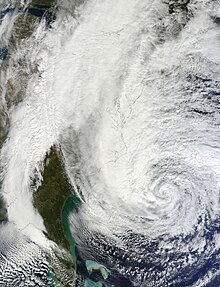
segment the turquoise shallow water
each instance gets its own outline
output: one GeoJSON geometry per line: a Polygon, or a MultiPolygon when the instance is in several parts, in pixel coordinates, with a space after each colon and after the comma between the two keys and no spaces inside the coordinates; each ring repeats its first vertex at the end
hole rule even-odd
{"type": "Polygon", "coordinates": [[[92,260],[86,260],[86,265],[87,271],[88,271],[90,275],[91,274],[94,272],[100,272],[100,273],[102,276],[104,280],[108,279],[108,278],[110,274],[110,270],[109,270],[104,266],[103,265],[96,262],[92,260]]]}
{"type": "MultiPolygon", "coordinates": [[[[77,265],[76,261],[77,257],[76,252],[76,243],[73,237],[70,229],[69,218],[70,213],[75,211],[74,210],[80,205],[80,200],[75,195],[71,195],[66,199],[61,216],[62,223],[65,235],[70,245],[70,250],[74,265],[77,270],[77,265]]],[[[99,272],[102,276],[104,280],[108,279],[110,272],[106,267],[94,261],[90,260],[86,260],[86,267],[89,274],[90,275],[94,272],[99,272]]],[[[104,285],[100,282],[95,282],[88,278],[87,278],[84,283],[84,287],[101,287],[104,285]]],[[[49,276],[53,279],[54,285],[54,287],[63,287],[60,283],[56,282],[54,274],[53,273],[49,276]]],[[[73,282],[73,287],[75,286],[75,282],[73,282]]]]}
{"type": "Polygon", "coordinates": [[[55,287],[66,287],[63,285],[59,282],[58,281],[55,274],[54,274],[52,270],[50,270],[48,274],[48,279],[52,282],[52,286],[55,287]]]}
{"type": "Polygon", "coordinates": [[[80,203],[80,201],[76,196],[72,195],[71,195],[66,199],[61,216],[61,219],[65,235],[70,245],[70,250],[72,257],[73,261],[76,267],[76,244],[71,232],[69,224],[69,217],[70,213],[74,211],[80,203]]]}
{"type": "MultiPolygon", "coordinates": [[[[69,217],[70,213],[74,211],[74,210],[80,203],[79,199],[75,196],[74,195],[70,195],[66,200],[62,211],[61,218],[63,228],[65,236],[69,243],[70,247],[70,251],[75,268],[76,268],[76,244],[71,232],[69,224],[69,217]]],[[[60,283],[57,279],[56,276],[52,270],[50,270],[48,274],[48,277],[51,282],[53,287],[66,287],[60,283]]],[[[73,287],[75,286],[75,282],[73,282],[73,287]]]]}
{"type": "Polygon", "coordinates": [[[101,287],[104,285],[100,282],[95,282],[89,279],[86,279],[84,285],[84,287],[101,287]]]}

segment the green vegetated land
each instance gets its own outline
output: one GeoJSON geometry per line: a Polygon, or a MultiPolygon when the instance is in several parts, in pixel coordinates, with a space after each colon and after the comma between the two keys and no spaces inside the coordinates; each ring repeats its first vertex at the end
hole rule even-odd
{"type": "Polygon", "coordinates": [[[44,163],[43,181],[41,186],[38,189],[33,195],[34,205],[43,218],[47,233],[49,239],[52,240],[66,249],[69,250],[69,244],[64,234],[62,223],[62,213],[65,202],[68,197],[72,195],[71,189],[72,189],[71,185],[70,185],[66,174],[64,170],[63,164],[58,150],[53,146],[50,151],[46,156],[44,163]]]}
{"type": "MultiPolygon", "coordinates": [[[[47,233],[47,237],[58,245],[66,250],[69,255],[68,258],[62,256],[58,253],[55,253],[56,257],[56,260],[60,266],[59,268],[54,268],[54,272],[63,284],[60,270],[65,268],[64,273],[66,270],[69,275],[74,274],[76,268],[74,255],[75,243],[72,237],[71,239],[68,218],[69,212],[73,210],[79,203],[79,199],[72,193],[72,188],[69,182],[67,174],[66,174],[62,160],[60,151],[57,147],[53,146],[47,154],[44,161],[44,165],[43,180],[41,185],[33,195],[33,204],[40,214],[42,216],[47,233]]],[[[67,283],[65,286],[69,286],[67,283]]]]}
{"type": "Polygon", "coordinates": [[[51,5],[55,4],[56,0],[32,0],[31,3],[31,5],[39,5],[48,7],[49,6],[53,6],[51,5]]]}
{"type": "Polygon", "coordinates": [[[7,210],[6,209],[4,199],[3,201],[2,197],[0,197],[0,221],[4,221],[7,220],[7,210]]]}

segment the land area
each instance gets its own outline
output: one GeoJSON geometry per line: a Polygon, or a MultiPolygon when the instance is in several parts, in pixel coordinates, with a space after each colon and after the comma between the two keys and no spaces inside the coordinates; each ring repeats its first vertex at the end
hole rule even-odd
{"type": "Polygon", "coordinates": [[[6,221],[7,219],[7,210],[5,204],[5,203],[2,197],[0,197],[0,222],[2,221],[6,221]]]}
{"type": "MultiPolygon", "coordinates": [[[[9,120],[7,114],[4,110],[5,108],[10,109],[12,105],[18,104],[22,99],[25,93],[27,82],[30,76],[26,71],[29,69],[25,67],[26,64],[25,59],[20,59],[16,64],[11,57],[17,47],[24,39],[29,38],[32,33],[34,29],[34,24],[38,17],[36,17],[32,14],[28,13],[21,13],[16,22],[14,26],[10,37],[7,44],[7,47],[4,61],[1,64],[1,73],[3,80],[9,65],[15,67],[16,70],[15,77],[10,79],[7,79],[5,83],[1,85],[0,90],[2,93],[2,85],[7,87],[5,96],[6,102],[6,107],[0,107],[0,149],[6,139],[9,127],[9,120]]],[[[40,5],[45,12],[49,8],[57,1],[51,0],[34,0],[30,3],[30,7],[33,6],[40,5]]],[[[7,220],[7,211],[5,203],[0,193],[0,221],[4,221],[7,220]]]]}
{"type": "Polygon", "coordinates": [[[44,165],[43,180],[41,185],[38,189],[33,195],[33,202],[35,207],[43,218],[47,233],[48,238],[53,241],[67,250],[69,250],[69,243],[64,234],[63,226],[62,221],[62,213],[65,202],[68,197],[72,196],[72,188],[70,184],[67,176],[64,170],[64,167],[61,158],[60,152],[54,145],[47,154],[44,161],[44,165]]]}
{"type": "Polygon", "coordinates": [[[48,7],[48,6],[50,7],[57,2],[55,1],[57,0],[32,0],[31,3],[31,5],[39,5],[48,7]]]}
{"type": "Polygon", "coordinates": [[[79,204],[79,199],[74,195],[67,175],[63,164],[62,155],[60,149],[54,146],[53,146],[46,155],[44,162],[44,167],[42,184],[39,187],[33,194],[33,202],[34,206],[42,217],[43,219],[46,230],[46,236],[67,252],[65,256],[61,253],[55,251],[56,264],[53,264],[54,259],[48,258],[52,266],[53,271],[61,283],[67,286],[71,286],[72,280],[76,270],[76,265],[74,255],[75,243],[71,235],[68,217],[70,211],[79,204]]]}

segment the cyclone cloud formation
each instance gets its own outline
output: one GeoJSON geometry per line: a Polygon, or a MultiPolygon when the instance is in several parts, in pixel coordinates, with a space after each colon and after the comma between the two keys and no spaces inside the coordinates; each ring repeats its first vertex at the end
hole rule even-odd
{"type": "MultiPolygon", "coordinates": [[[[33,203],[33,194],[43,183],[42,173],[48,164],[43,159],[53,145],[61,149],[63,166],[73,193],[80,203],[75,210],[71,209],[68,216],[69,232],[74,240],[77,252],[74,278],[72,286],[161,287],[205,286],[210,287],[220,286],[220,124],[220,2],[204,0],[154,0],[119,0],[115,1],[101,0],[74,1],[63,0],[58,2],[33,24],[32,30],[16,47],[6,60],[2,58],[1,89],[1,111],[6,122],[7,132],[1,146],[1,193],[6,204],[8,217],[0,227],[0,286],[65,286],[48,278],[51,268],[56,276],[56,268],[51,266],[57,252],[65,253],[60,245],[52,241],[45,219],[33,203]],[[93,268],[97,274],[91,274],[89,265],[96,262],[93,268]],[[21,257],[14,256],[13,250],[19,250],[21,257]],[[10,83],[13,87],[11,94],[7,92],[10,83]],[[19,102],[12,97],[19,94],[19,102]]],[[[10,5],[4,2],[2,10],[1,35],[3,45],[9,45],[19,15],[40,14],[28,6],[32,2],[14,1],[10,5]]]]}

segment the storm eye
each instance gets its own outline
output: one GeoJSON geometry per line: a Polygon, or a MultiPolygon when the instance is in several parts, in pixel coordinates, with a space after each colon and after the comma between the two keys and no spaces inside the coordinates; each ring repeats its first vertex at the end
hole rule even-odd
{"type": "Polygon", "coordinates": [[[216,17],[212,17],[213,22],[216,24],[218,25],[216,26],[220,26],[220,17],[218,16],[214,16],[216,17]]]}

